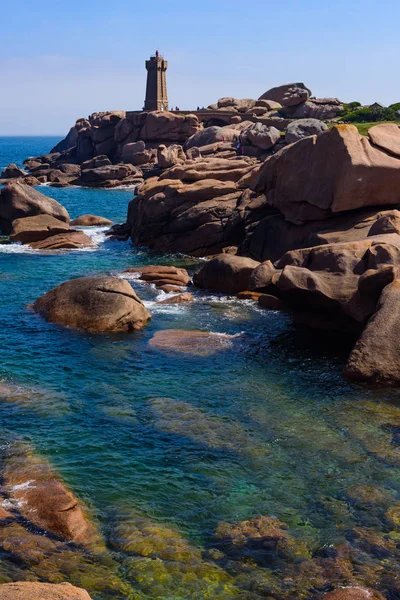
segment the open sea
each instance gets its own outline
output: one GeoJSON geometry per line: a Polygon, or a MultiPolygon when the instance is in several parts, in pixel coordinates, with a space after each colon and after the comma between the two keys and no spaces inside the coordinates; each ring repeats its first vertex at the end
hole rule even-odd
{"type": "MultiPolygon", "coordinates": [[[[400,511],[397,520],[387,512],[400,503],[400,465],[399,460],[400,394],[397,390],[350,384],[341,377],[348,347],[343,349],[334,337],[316,337],[293,326],[287,315],[261,309],[252,302],[194,290],[195,302],[182,305],[161,305],[156,302],[167,295],[133,279],[131,283],[152,314],[152,320],[142,332],[124,335],[93,335],[53,325],[27,309],[27,305],[58,284],[78,276],[106,274],[121,276],[126,268],[149,264],[173,264],[194,271],[199,261],[180,255],[162,255],[122,242],[106,240],[103,228],[86,229],[99,244],[98,249],[41,253],[16,244],[0,245],[0,442],[3,449],[14,440],[24,440],[49,461],[76,496],[84,501],[103,534],[107,549],[97,557],[85,557],[92,567],[84,569],[78,560],[62,563],[53,557],[35,563],[0,548],[0,582],[14,580],[67,581],[87,589],[93,599],[174,600],[284,598],[309,598],[304,589],[322,592],[330,576],[318,578],[311,568],[315,561],[336,555],[338,547],[356,548],[358,553],[342,583],[361,582],[387,591],[395,589],[392,579],[400,576],[397,545],[400,538],[400,511]],[[225,556],[215,543],[215,530],[221,522],[235,523],[259,515],[274,516],[287,524],[290,535],[304,551],[282,554],[279,560],[260,560],[249,551],[245,560],[225,556]],[[229,348],[208,357],[161,351],[148,344],[156,330],[197,329],[233,335],[229,348]],[[2,384],[19,393],[1,393],[2,384]],[[303,564],[311,567],[300,575],[296,575],[303,564]]],[[[40,191],[60,201],[73,218],[89,212],[123,223],[133,191],[41,187],[40,191]]],[[[0,138],[0,170],[12,161],[21,164],[25,157],[49,152],[59,138],[0,138]]]]}

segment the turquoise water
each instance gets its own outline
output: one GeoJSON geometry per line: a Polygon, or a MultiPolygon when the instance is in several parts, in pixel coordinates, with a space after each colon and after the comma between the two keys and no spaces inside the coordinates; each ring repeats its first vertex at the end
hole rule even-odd
{"type": "MultiPolygon", "coordinates": [[[[75,493],[89,506],[107,543],[106,555],[93,559],[93,579],[65,567],[61,579],[85,586],[96,600],[116,598],[158,598],[167,600],[209,598],[308,597],[328,587],[331,576],[298,575],[299,564],[316,565],[338,545],[349,544],[357,554],[339,583],[363,582],[390,591],[398,574],[397,526],[387,515],[387,509],[400,501],[400,472],[395,432],[400,425],[399,392],[351,385],[341,377],[348,347],[342,340],[317,338],[293,327],[287,315],[260,310],[251,303],[197,291],[194,304],[171,306],[156,305],[160,294],[145,284],[131,282],[154,316],[144,331],[131,335],[92,335],[51,325],[27,309],[28,304],[59,283],[80,275],[121,274],[126,268],[146,264],[175,264],[193,270],[197,264],[184,256],[161,256],[125,243],[106,240],[101,228],[91,233],[101,244],[94,250],[41,254],[16,245],[0,246],[0,380],[26,392],[26,398],[0,395],[0,418],[3,447],[15,439],[24,439],[40,454],[47,458],[75,493]],[[289,535],[306,546],[307,552],[262,565],[251,555],[240,561],[213,554],[215,529],[221,521],[236,522],[258,515],[274,515],[289,525],[289,535]],[[157,330],[196,329],[234,335],[230,349],[211,356],[195,356],[159,351],[148,343],[157,330]],[[177,544],[188,544],[203,556],[188,564],[168,557],[159,549],[166,528],[174,529],[177,544]],[[390,502],[359,504],[349,487],[369,484],[386,490],[390,502]],[[145,552],[138,541],[138,524],[144,519],[154,528],[156,541],[148,539],[145,552]],[[373,543],[359,545],[355,531],[361,527],[382,538],[379,553],[373,543]],[[129,533],[132,546],[128,551],[121,541],[121,528],[129,533]],[[282,575],[287,569],[293,583],[281,589],[282,575]],[[106,565],[109,575],[99,577],[96,567],[106,565]],[[275,582],[256,586],[254,582],[272,576],[275,582]]],[[[41,191],[61,201],[72,217],[88,212],[123,222],[132,191],[41,187],[41,191]]],[[[42,138],[0,138],[0,165],[21,161],[27,155],[47,152],[57,140],[42,138]]],[[[41,568],[4,554],[0,578],[54,580],[56,567],[51,559],[41,568]]]]}

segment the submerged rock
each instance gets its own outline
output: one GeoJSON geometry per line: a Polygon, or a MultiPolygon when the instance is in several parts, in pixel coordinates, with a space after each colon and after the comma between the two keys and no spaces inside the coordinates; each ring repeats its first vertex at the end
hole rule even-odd
{"type": "Polygon", "coordinates": [[[207,356],[224,351],[232,346],[232,339],[234,336],[210,332],[191,330],[170,329],[166,330],[157,331],[149,341],[150,346],[162,351],[182,353],[197,356],[207,356]]]}
{"type": "Polygon", "coordinates": [[[61,206],[58,202],[42,194],[29,186],[18,183],[13,183],[7,185],[0,190],[0,229],[7,235],[11,233],[13,221],[20,218],[36,216],[37,215],[48,215],[65,223],[69,223],[69,215],[65,208],[61,206]]]}
{"type": "Polygon", "coordinates": [[[150,314],[127,281],[116,277],[83,277],[63,283],[36,300],[32,308],[50,322],[85,329],[93,332],[112,331],[130,331],[142,329],[151,317],[150,314]]]}
{"type": "Polygon", "coordinates": [[[6,454],[5,466],[2,473],[3,491],[9,502],[16,507],[17,513],[37,527],[51,533],[64,540],[92,548],[101,543],[100,535],[95,528],[85,516],[77,500],[58,478],[47,462],[32,453],[30,448],[24,445],[13,444],[8,450],[6,454]]]}
{"type": "Polygon", "coordinates": [[[347,587],[343,587],[327,593],[323,596],[323,600],[383,600],[383,596],[374,590],[361,587],[357,586],[351,586],[347,587]]]}
{"type": "Polygon", "coordinates": [[[91,600],[89,594],[84,590],[71,585],[70,583],[53,584],[28,581],[26,582],[21,582],[2,584],[0,586],[0,600],[91,600]]]}

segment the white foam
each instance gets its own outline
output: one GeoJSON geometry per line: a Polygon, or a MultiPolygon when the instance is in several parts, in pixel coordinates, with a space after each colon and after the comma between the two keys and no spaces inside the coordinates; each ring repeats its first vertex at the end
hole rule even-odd
{"type": "Polygon", "coordinates": [[[36,481],[34,480],[27,480],[27,481],[20,484],[15,485],[10,488],[11,491],[14,492],[22,490],[32,489],[36,487],[37,486],[30,485],[36,481]]]}
{"type": "Polygon", "coordinates": [[[105,226],[101,227],[81,227],[77,228],[84,232],[94,243],[98,246],[106,241],[107,238],[104,232],[108,231],[109,227],[105,226]]]}
{"type": "Polygon", "coordinates": [[[19,243],[4,244],[0,244],[0,253],[9,254],[35,254],[40,253],[40,251],[32,248],[28,245],[23,245],[19,243]]]}

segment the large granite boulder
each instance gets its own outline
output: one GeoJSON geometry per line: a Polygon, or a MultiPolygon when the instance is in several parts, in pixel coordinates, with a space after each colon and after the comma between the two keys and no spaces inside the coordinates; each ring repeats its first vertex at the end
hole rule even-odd
{"type": "Polygon", "coordinates": [[[272,88],[260,96],[259,100],[271,100],[278,103],[284,107],[289,106],[296,106],[305,102],[311,95],[311,91],[302,83],[290,83],[284,85],[272,88]]]}
{"type": "Polygon", "coordinates": [[[0,600],[91,600],[89,594],[83,589],[75,587],[69,583],[54,584],[28,581],[23,582],[7,583],[0,585],[0,600]]]}
{"type": "Polygon", "coordinates": [[[64,222],[49,215],[44,214],[35,216],[17,219],[12,222],[12,229],[10,233],[10,240],[13,242],[20,242],[23,244],[28,244],[32,242],[40,241],[54,235],[71,232],[69,225],[64,222]]]}
{"type": "Polygon", "coordinates": [[[272,126],[271,127],[258,122],[245,129],[241,132],[240,139],[243,144],[247,144],[249,143],[264,151],[271,149],[279,141],[281,136],[279,130],[272,126]]]}
{"type": "Polygon", "coordinates": [[[53,323],[84,329],[94,332],[111,331],[130,331],[142,329],[151,317],[149,313],[128,282],[120,278],[103,276],[105,277],[83,277],[68,281],[51,290],[34,302],[33,309],[49,321],[53,323]]]}
{"type": "Polygon", "coordinates": [[[243,234],[241,222],[232,222],[232,216],[238,208],[238,202],[247,184],[246,180],[255,165],[251,158],[242,157],[230,160],[213,158],[191,160],[167,170],[158,178],[150,178],[137,188],[137,195],[130,203],[127,220],[131,227],[131,238],[136,245],[145,245],[161,251],[179,251],[198,256],[220,253],[225,246],[237,244],[243,234]]]}
{"type": "Polygon", "coordinates": [[[328,126],[323,122],[317,119],[300,119],[289,124],[286,131],[285,140],[288,144],[294,143],[305,137],[314,135],[318,135],[324,131],[328,130],[328,126]]]}
{"type": "Polygon", "coordinates": [[[279,295],[291,306],[302,311],[321,311],[331,314],[347,323],[349,331],[361,331],[368,318],[374,313],[382,289],[397,277],[397,271],[400,266],[400,237],[397,233],[367,238],[356,242],[338,243],[290,251],[273,265],[282,273],[274,279],[279,295]]]}
{"type": "Polygon", "coordinates": [[[227,127],[212,126],[200,130],[191,136],[186,142],[185,147],[187,149],[194,147],[201,147],[216,143],[217,142],[232,142],[236,136],[237,138],[239,133],[236,129],[227,127]]]}
{"type": "Polygon", "coordinates": [[[0,176],[1,179],[7,179],[25,177],[27,174],[27,172],[16,165],[17,164],[11,163],[13,164],[8,165],[2,172],[0,176]]]}
{"type": "MultiPolygon", "coordinates": [[[[251,183],[252,189],[267,196],[269,204],[277,209],[292,223],[301,223],[311,220],[325,219],[333,214],[371,206],[383,206],[400,204],[400,155],[395,153],[392,130],[388,142],[394,150],[391,154],[372,144],[367,137],[360,136],[356,127],[351,125],[339,125],[319,135],[308,137],[285,148],[265,161],[251,183]]],[[[400,139],[400,128],[396,136],[400,139]]]]}
{"type": "Polygon", "coordinates": [[[78,142],[78,133],[81,129],[89,127],[90,125],[89,121],[85,119],[81,118],[76,121],[75,125],[70,129],[70,130],[66,137],[57,144],[51,151],[52,154],[57,152],[61,153],[66,151],[76,146],[78,142]]]}
{"type": "Polygon", "coordinates": [[[326,120],[335,118],[343,113],[344,107],[340,100],[336,98],[311,98],[303,103],[296,106],[291,105],[287,105],[278,111],[284,117],[295,119],[307,119],[309,118],[326,120]]]}
{"type": "Polygon", "coordinates": [[[267,260],[276,261],[290,250],[319,246],[324,244],[362,240],[368,236],[400,232],[400,212],[396,210],[383,211],[371,208],[348,212],[339,213],[329,218],[315,221],[308,221],[303,224],[297,225],[285,220],[284,216],[273,209],[264,206],[259,219],[253,226],[248,228],[244,239],[240,247],[240,253],[262,262],[267,260]]]}
{"type": "Polygon", "coordinates": [[[218,109],[224,109],[232,107],[236,109],[239,112],[245,112],[252,108],[256,105],[256,101],[253,99],[239,99],[231,97],[223,97],[218,100],[217,105],[218,109]]]}
{"type": "Polygon", "coordinates": [[[196,115],[192,114],[184,115],[180,115],[165,111],[153,111],[155,112],[144,113],[147,115],[143,126],[140,132],[140,139],[146,141],[159,141],[184,142],[201,128],[201,124],[196,115]]]}
{"type": "Polygon", "coordinates": [[[400,280],[397,279],[384,288],[379,300],[376,313],[371,318],[352,351],[345,368],[345,375],[351,379],[369,381],[375,381],[396,384],[400,384],[400,280]]]}
{"type": "Polygon", "coordinates": [[[174,144],[168,147],[163,144],[158,146],[157,153],[157,163],[159,167],[163,169],[168,168],[186,161],[186,156],[183,150],[182,146],[174,144]]]}
{"type": "Polygon", "coordinates": [[[119,164],[115,165],[107,165],[91,169],[82,170],[81,177],[81,184],[84,186],[102,186],[113,181],[122,181],[127,178],[133,176],[141,176],[141,172],[131,165],[127,164],[119,164]]]}
{"type": "Polygon", "coordinates": [[[65,223],[69,223],[69,215],[65,208],[61,206],[58,202],[48,197],[36,190],[28,186],[18,183],[13,183],[7,185],[0,190],[0,228],[7,236],[11,231],[13,221],[20,218],[29,217],[39,215],[48,215],[65,223]]]}
{"type": "Polygon", "coordinates": [[[199,271],[194,274],[193,283],[198,287],[228,294],[234,294],[249,289],[249,285],[250,277],[254,269],[258,267],[259,263],[249,258],[226,254],[220,254],[204,264],[199,271]]]}

